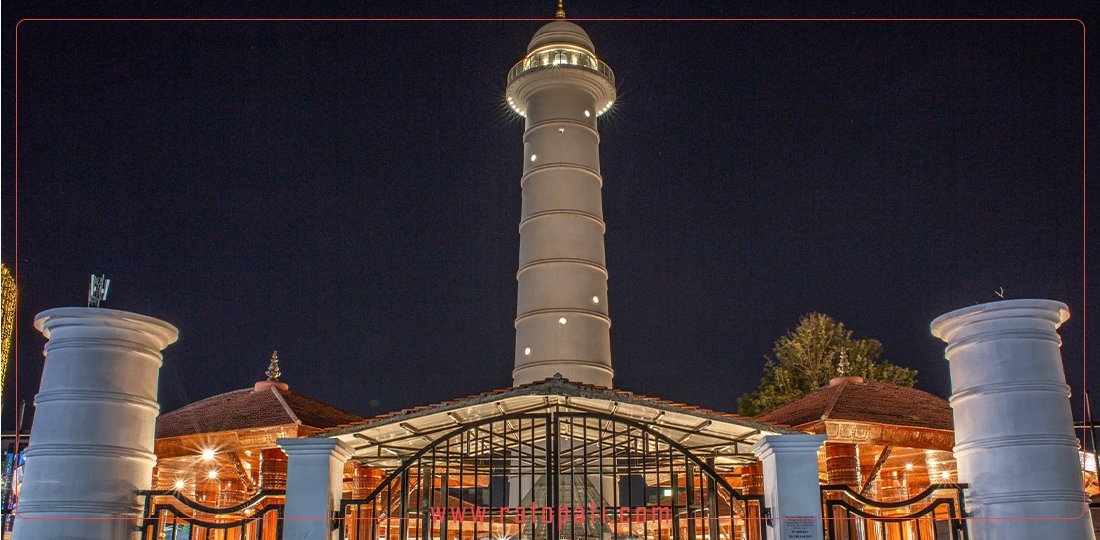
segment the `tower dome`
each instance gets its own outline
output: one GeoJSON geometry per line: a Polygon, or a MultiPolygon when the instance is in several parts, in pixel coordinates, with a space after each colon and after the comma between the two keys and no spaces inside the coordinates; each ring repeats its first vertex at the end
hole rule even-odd
{"type": "Polygon", "coordinates": [[[594,44],[588,35],[580,26],[562,19],[557,19],[543,26],[533,36],[529,44],[528,53],[546,45],[571,45],[579,47],[591,53],[595,53],[594,44]]]}

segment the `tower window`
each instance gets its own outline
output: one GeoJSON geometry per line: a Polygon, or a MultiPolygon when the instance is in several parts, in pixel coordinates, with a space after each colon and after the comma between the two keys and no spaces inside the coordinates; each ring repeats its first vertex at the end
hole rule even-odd
{"type": "Polygon", "coordinates": [[[524,354],[528,356],[530,355],[532,350],[530,349],[532,348],[528,347],[524,349],[524,354]]]}
{"type": "Polygon", "coordinates": [[[558,131],[559,134],[564,134],[565,130],[565,128],[559,128],[558,131]]]}
{"type": "Polygon", "coordinates": [[[592,299],[592,303],[595,304],[599,304],[600,301],[598,296],[593,296],[592,299]]]}
{"type": "Polygon", "coordinates": [[[530,161],[534,163],[537,159],[537,155],[536,154],[532,154],[530,157],[530,161]]]}
{"type": "Polygon", "coordinates": [[[584,110],[584,116],[587,118],[591,116],[591,112],[588,110],[584,110]]]}
{"type": "Polygon", "coordinates": [[[564,325],[567,323],[567,319],[564,317],[558,319],[558,321],[560,325],[564,325]]]}

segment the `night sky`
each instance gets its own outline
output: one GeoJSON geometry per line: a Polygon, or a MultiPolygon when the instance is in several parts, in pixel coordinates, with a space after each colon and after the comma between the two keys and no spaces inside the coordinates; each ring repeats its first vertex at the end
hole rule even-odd
{"type": "MultiPolygon", "coordinates": [[[[89,273],[106,273],[113,283],[105,306],[159,317],[180,328],[180,341],[166,350],[160,385],[162,411],[259,381],[275,348],[290,388],[367,417],[511,385],[523,125],[503,103],[505,77],[541,21],[175,22],[23,22],[18,29],[18,96],[15,91],[15,21],[22,17],[217,16],[516,18],[553,16],[552,0],[502,3],[398,3],[276,11],[251,5],[215,13],[209,5],[109,11],[4,4],[3,261],[19,270],[18,400],[31,400],[39,384],[44,338],[32,328],[33,315],[48,308],[85,305],[89,273]],[[15,98],[18,102],[18,172],[15,168],[15,98]]],[[[884,359],[919,370],[918,387],[945,397],[951,389],[942,343],[928,332],[930,320],[954,308],[1006,298],[1055,298],[1068,303],[1074,316],[1062,329],[1066,370],[1080,417],[1085,303],[1082,132],[1082,26],[1076,22],[586,21],[582,18],[657,17],[1093,16],[1078,11],[912,12],[777,5],[762,9],[716,3],[587,1],[567,8],[617,75],[620,97],[600,122],[613,364],[618,388],[730,412],[759,379],[772,342],[810,311],[826,312],[885,345],[884,359]]],[[[11,431],[16,384],[4,392],[4,431],[11,431]]],[[[1100,369],[1090,365],[1089,386],[1100,392],[1100,369]]]]}

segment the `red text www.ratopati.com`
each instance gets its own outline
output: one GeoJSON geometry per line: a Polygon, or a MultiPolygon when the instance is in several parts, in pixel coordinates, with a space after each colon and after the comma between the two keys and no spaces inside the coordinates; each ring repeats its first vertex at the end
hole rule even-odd
{"type": "Polygon", "coordinates": [[[512,507],[508,506],[500,507],[495,514],[489,507],[431,507],[430,512],[433,520],[438,521],[442,520],[483,522],[487,520],[498,519],[503,522],[543,524],[591,523],[671,521],[671,509],[667,507],[655,506],[623,507],[609,507],[590,504],[586,506],[540,506],[536,505],[512,507]]]}

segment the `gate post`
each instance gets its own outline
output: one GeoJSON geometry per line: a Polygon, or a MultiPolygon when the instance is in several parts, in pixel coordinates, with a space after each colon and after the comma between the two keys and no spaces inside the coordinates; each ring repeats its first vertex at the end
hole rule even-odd
{"type": "Polygon", "coordinates": [[[113,309],[72,307],[47,310],[36,315],[35,326],[47,339],[40,389],[35,399],[36,415],[26,456],[25,475],[17,508],[13,537],[26,540],[130,538],[142,507],[136,491],[149,489],[156,458],[154,451],[154,428],[159,409],[157,399],[159,372],[163,359],[160,351],[177,340],[178,330],[170,324],[148,316],[113,309]]]}
{"type": "Polygon", "coordinates": [[[1052,300],[1024,299],[1000,301],[967,307],[943,315],[932,321],[931,333],[948,343],[945,355],[950,365],[956,446],[954,450],[961,482],[968,483],[967,508],[974,520],[967,521],[972,540],[1019,540],[1040,538],[1084,540],[1093,538],[1091,521],[1086,504],[1079,454],[1060,351],[1061,341],[1056,329],[1070,317],[1067,305],[1052,300]]]}
{"type": "Polygon", "coordinates": [[[323,438],[309,438],[299,439],[279,438],[276,442],[288,456],[284,534],[284,540],[336,540],[338,531],[332,527],[334,514],[342,497],[343,473],[344,465],[353,453],[351,448],[337,439],[323,438]]]}
{"type": "Polygon", "coordinates": [[[784,540],[789,539],[820,540],[823,535],[822,506],[818,476],[818,451],[827,439],[825,435],[774,435],[762,437],[752,448],[752,452],[758,457],[763,466],[763,482],[765,506],[771,512],[766,533],[768,540],[784,540]]]}

